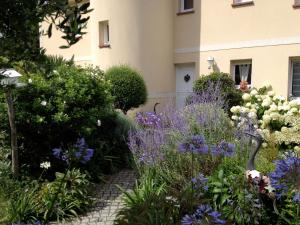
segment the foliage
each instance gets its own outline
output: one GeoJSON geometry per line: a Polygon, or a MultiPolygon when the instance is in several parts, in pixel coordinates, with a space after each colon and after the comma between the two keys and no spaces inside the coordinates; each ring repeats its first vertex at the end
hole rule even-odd
{"type": "MultiPolygon", "coordinates": [[[[75,142],[77,138],[97,136],[101,137],[102,127],[108,126],[107,123],[115,117],[112,106],[112,98],[109,93],[110,85],[104,80],[104,76],[101,70],[97,68],[86,68],[86,69],[63,63],[54,70],[49,73],[44,73],[37,65],[24,62],[18,62],[15,67],[24,75],[23,80],[28,86],[16,90],[15,96],[17,100],[15,105],[16,111],[16,119],[18,130],[18,136],[19,148],[21,152],[21,162],[29,164],[31,168],[36,170],[39,166],[40,162],[51,160],[51,150],[56,147],[67,147],[75,142]],[[103,123],[98,126],[99,121],[103,123]]],[[[2,130],[8,130],[5,105],[2,105],[1,112],[2,125],[2,130]]],[[[114,131],[112,126],[110,134],[114,131]]],[[[109,133],[106,129],[105,133],[109,133]]]]}
{"type": "Polygon", "coordinates": [[[229,74],[223,73],[214,72],[208,75],[202,75],[199,79],[195,81],[193,89],[196,94],[206,93],[210,93],[211,92],[207,90],[209,90],[211,86],[217,86],[220,90],[220,95],[224,98],[225,102],[228,106],[226,109],[230,109],[232,106],[237,105],[241,103],[242,99],[241,100],[242,93],[241,91],[236,89],[233,81],[229,74]]]}
{"type": "Polygon", "coordinates": [[[68,170],[65,174],[61,173],[56,173],[56,179],[52,182],[44,184],[41,188],[39,194],[39,207],[38,213],[42,215],[42,218],[54,219],[59,220],[72,216],[77,216],[79,213],[84,211],[91,203],[88,197],[89,183],[88,179],[86,174],[81,173],[78,169],[71,169],[73,170],[68,170]],[[57,195],[55,205],[55,207],[52,207],[52,202],[55,195],[57,195]]]}
{"type": "Polygon", "coordinates": [[[65,0],[48,1],[44,0],[17,0],[13,1],[7,0],[3,0],[1,3],[7,7],[0,9],[0,51],[2,56],[6,56],[10,62],[18,60],[22,60],[26,59],[31,60],[38,60],[41,53],[41,50],[39,44],[40,35],[47,34],[50,38],[52,34],[52,27],[54,26],[63,33],[62,38],[66,40],[67,45],[62,47],[68,47],[78,42],[85,33],[84,30],[89,19],[90,18],[85,15],[90,12],[89,7],[90,3],[82,3],[82,0],[76,1],[72,4],[65,0]],[[49,24],[47,31],[40,32],[40,25],[43,21],[49,24]]]}
{"type": "Polygon", "coordinates": [[[115,107],[122,110],[125,113],[132,108],[136,108],[145,103],[147,99],[147,91],[145,83],[142,77],[138,72],[126,65],[119,66],[115,66],[110,68],[106,71],[106,78],[112,85],[112,94],[115,98],[115,107]]]}

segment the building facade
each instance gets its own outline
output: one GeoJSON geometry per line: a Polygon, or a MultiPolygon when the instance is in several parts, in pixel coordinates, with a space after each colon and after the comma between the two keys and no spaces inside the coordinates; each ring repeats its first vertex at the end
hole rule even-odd
{"type": "Polygon", "coordinates": [[[300,16],[300,0],[138,0],[90,0],[92,11],[87,29],[88,34],[78,43],[69,49],[58,49],[63,43],[58,32],[54,33],[52,38],[43,37],[41,42],[48,54],[58,54],[68,58],[75,56],[75,61],[79,64],[90,64],[97,65],[104,70],[113,65],[122,64],[127,64],[137,69],[142,73],[147,85],[149,96],[147,106],[149,110],[157,101],[163,105],[176,102],[177,106],[183,106],[185,98],[192,90],[193,81],[200,75],[218,71],[230,73],[237,86],[242,80],[246,80],[250,86],[255,87],[271,84],[276,92],[286,97],[300,97],[300,27],[298,23],[300,16]]]}

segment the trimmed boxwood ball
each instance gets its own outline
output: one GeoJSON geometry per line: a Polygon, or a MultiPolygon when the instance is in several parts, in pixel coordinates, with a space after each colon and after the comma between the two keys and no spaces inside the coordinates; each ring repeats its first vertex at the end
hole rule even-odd
{"type": "Polygon", "coordinates": [[[141,75],[137,71],[130,67],[126,65],[122,65],[118,66],[114,66],[110,68],[106,71],[106,79],[110,81],[112,85],[112,94],[115,98],[115,107],[122,110],[126,114],[128,110],[133,109],[131,108],[136,108],[145,103],[147,99],[147,91],[145,83],[141,75]]]}
{"type": "Polygon", "coordinates": [[[211,83],[220,85],[220,87],[223,97],[224,97],[227,104],[227,109],[229,109],[233,106],[242,104],[242,93],[240,90],[236,89],[234,82],[230,75],[230,74],[219,72],[214,72],[208,75],[202,75],[199,79],[195,81],[194,85],[193,90],[195,93],[199,93],[207,90],[211,83]]]}

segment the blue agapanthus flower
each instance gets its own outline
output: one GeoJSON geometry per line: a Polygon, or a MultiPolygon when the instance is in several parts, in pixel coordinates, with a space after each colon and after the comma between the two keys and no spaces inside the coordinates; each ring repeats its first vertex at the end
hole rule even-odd
{"type": "Polygon", "coordinates": [[[213,210],[210,205],[200,205],[197,209],[195,213],[191,215],[187,215],[183,217],[181,221],[181,225],[201,225],[205,224],[214,225],[222,225],[226,223],[226,221],[225,221],[220,218],[221,216],[222,215],[218,212],[213,210]]]}
{"type": "Polygon", "coordinates": [[[190,152],[192,153],[207,154],[209,149],[207,144],[205,142],[205,138],[201,135],[194,135],[194,136],[187,138],[184,142],[180,144],[178,148],[179,152],[184,153],[190,152]]]}
{"type": "Polygon", "coordinates": [[[52,151],[53,156],[56,158],[66,162],[69,163],[69,161],[75,158],[77,160],[84,164],[85,164],[89,161],[90,161],[94,154],[94,150],[88,147],[86,143],[84,138],[79,138],[76,143],[72,149],[68,151],[63,151],[62,148],[54,148],[52,151]]]}
{"type": "Polygon", "coordinates": [[[276,160],[275,163],[276,167],[275,171],[269,174],[271,185],[276,190],[276,194],[279,199],[283,196],[284,196],[289,192],[295,193],[293,200],[295,202],[300,202],[300,158],[291,152],[288,152],[285,158],[280,160],[276,160]]]}
{"type": "Polygon", "coordinates": [[[212,147],[211,154],[215,156],[220,156],[218,155],[229,157],[231,157],[235,155],[235,145],[231,143],[227,142],[223,140],[216,146],[212,147]]]}
{"type": "Polygon", "coordinates": [[[197,177],[192,178],[192,180],[191,181],[194,186],[194,188],[199,189],[208,190],[208,186],[206,185],[208,181],[208,178],[204,178],[206,177],[201,173],[199,173],[197,177]]]}

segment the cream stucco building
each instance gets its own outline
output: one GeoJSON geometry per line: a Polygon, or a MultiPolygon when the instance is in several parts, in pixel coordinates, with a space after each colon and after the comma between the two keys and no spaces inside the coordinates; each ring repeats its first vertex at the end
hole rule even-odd
{"type": "Polygon", "coordinates": [[[147,105],[150,110],[157,101],[164,105],[168,102],[175,102],[180,107],[183,103],[185,98],[192,90],[192,83],[199,75],[217,71],[230,73],[238,86],[241,78],[246,79],[251,86],[259,87],[270,83],[276,92],[286,97],[292,96],[300,98],[300,13],[300,0],[90,0],[91,6],[94,10],[91,14],[87,29],[88,34],[77,44],[68,49],[64,50],[57,48],[63,43],[58,32],[50,39],[43,37],[41,41],[42,46],[46,48],[48,54],[59,54],[68,58],[75,56],[75,61],[79,64],[91,64],[98,65],[104,70],[113,65],[120,64],[128,64],[137,69],[143,74],[149,93],[149,99],[147,105]]]}

